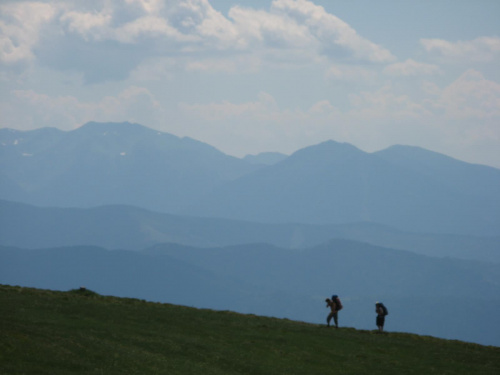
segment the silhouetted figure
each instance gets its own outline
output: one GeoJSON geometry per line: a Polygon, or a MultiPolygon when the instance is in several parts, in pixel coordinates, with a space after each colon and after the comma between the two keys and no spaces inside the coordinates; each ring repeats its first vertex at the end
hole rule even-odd
{"type": "Polygon", "coordinates": [[[338,313],[342,308],[343,307],[338,296],[333,294],[332,299],[327,298],[325,301],[328,304],[325,306],[330,308],[330,312],[328,316],[327,317],[327,326],[330,327],[330,323],[333,317],[335,328],[338,328],[338,313]]]}
{"type": "Polygon", "coordinates": [[[375,303],[376,308],[375,311],[377,315],[376,320],[376,324],[378,328],[378,332],[381,333],[383,332],[385,321],[385,316],[388,315],[388,311],[384,304],[380,302],[375,303]]]}

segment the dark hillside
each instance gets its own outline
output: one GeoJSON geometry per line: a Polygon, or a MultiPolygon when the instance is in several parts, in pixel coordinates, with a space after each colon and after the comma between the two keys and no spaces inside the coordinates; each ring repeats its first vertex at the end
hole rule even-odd
{"type": "Polygon", "coordinates": [[[312,324],[220,311],[202,310],[167,304],[151,303],[139,300],[100,296],[90,291],[55,292],[7,286],[0,286],[0,373],[7,375],[12,374],[120,374],[257,374],[330,374],[333,366],[337,374],[498,374],[500,370],[500,348],[400,333],[379,334],[347,328],[335,330],[312,324]]]}

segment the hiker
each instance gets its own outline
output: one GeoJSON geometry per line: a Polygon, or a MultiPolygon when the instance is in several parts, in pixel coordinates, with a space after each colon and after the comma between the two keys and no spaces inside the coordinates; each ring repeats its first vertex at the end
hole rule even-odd
{"type": "Polygon", "coordinates": [[[388,311],[384,304],[378,301],[375,305],[376,307],[375,311],[377,315],[376,320],[376,324],[378,328],[378,332],[382,334],[383,330],[385,322],[385,316],[388,315],[388,311]]]}
{"type": "Polygon", "coordinates": [[[342,308],[343,307],[338,296],[337,295],[333,295],[331,299],[327,298],[325,301],[327,305],[326,304],[327,309],[329,307],[331,311],[327,317],[327,327],[330,327],[330,323],[333,317],[333,319],[335,324],[335,328],[338,328],[338,313],[342,308]]]}

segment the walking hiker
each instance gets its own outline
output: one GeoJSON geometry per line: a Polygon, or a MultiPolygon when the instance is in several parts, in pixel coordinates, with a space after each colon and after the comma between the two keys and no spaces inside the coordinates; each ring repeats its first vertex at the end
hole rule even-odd
{"type": "Polygon", "coordinates": [[[376,324],[378,328],[378,332],[381,333],[383,332],[385,321],[385,316],[388,315],[388,311],[384,304],[378,301],[375,305],[376,308],[375,311],[377,315],[376,320],[376,324]]]}
{"type": "Polygon", "coordinates": [[[338,328],[338,313],[342,308],[343,307],[338,296],[337,295],[333,295],[331,299],[327,298],[325,301],[327,305],[325,306],[330,308],[330,312],[328,316],[327,317],[327,327],[330,327],[330,323],[333,317],[335,328],[338,328]]]}

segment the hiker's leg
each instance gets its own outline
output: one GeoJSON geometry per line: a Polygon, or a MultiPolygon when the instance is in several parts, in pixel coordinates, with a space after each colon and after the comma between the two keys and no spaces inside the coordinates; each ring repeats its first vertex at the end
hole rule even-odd
{"type": "Polygon", "coordinates": [[[338,328],[338,312],[334,312],[336,313],[333,313],[334,322],[336,327],[338,328]]]}
{"type": "Polygon", "coordinates": [[[333,313],[330,313],[327,317],[327,326],[330,326],[330,322],[333,317],[333,313]]]}

